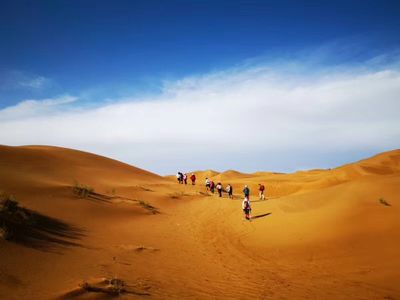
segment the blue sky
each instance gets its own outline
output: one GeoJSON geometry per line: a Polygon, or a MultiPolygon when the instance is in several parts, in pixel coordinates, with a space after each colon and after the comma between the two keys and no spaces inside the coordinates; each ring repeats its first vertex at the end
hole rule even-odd
{"type": "MultiPolygon", "coordinates": [[[[83,1],[0,1],[0,127],[2,143],[15,145],[44,143],[77,148],[107,155],[161,173],[174,172],[178,164],[185,168],[216,168],[221,170],[234,168],[244,171],[268,170],[288,171],[300,168],[329,167],[381,151],[399,147],[397,124],[390,111],[400,108],[397,100],[400,40],[400,1],[83,1]],[[292,98],[303,99],[303,104],[295,102],[295,108],[330,102],[311,114],[299,109],[287,123],[296,128],[304,124],[304,118],[322,130],[316,133],[308,127],[296,135],[303,140],[313,132],[319,144],[326,142],[324,133],[335,134],[336,142],[328,149],[307,143],[298,147],[271,135],[275,128],[282,130],[281,118],[267,127],[251,118],[237,130],[245,136],[248,130],[260,129],[260,134],[249,134],[248,139],[260,138],[253,148],[233,147],[230,151],[219,145],[203,150],[203,144],[214,145],[214,133],[205,138],[204,123],[215,123],[211,116],[219,119],[210,131],[215,131],[235,142],[246,138],[237,136],[228,129],[237,124],[229,119],[221,120],[208,110],[204,110],[205,120],[198,119],[196,125],[189,124],[193,118],[182,117],[191,130],[178,130],[179,125],[167,118],[157,121],[149,107],[159,104],[167,111],[174,120],[182,116],[174,114],[176,102],[185,101],[185,114],[191,116],[199,101],[205,105],[211,100],[224,111],[220,113],[228,116],[232,105],[232,115],[243,109],[240,103],[247,102],[246,87],[258,92],[251,97],[257,99],[249,113],[256,114],[257,107],[266,109],[265,113],[287,116],[289,112],[282,110],[292,98]],[[161,132],[159,141],[148,139],[146,135],[136,134],[134,124],[127,121],[126,127],[109,124],[107,136],[85,142],[84,136],[97,136],[96,126],[75,139],[73,134],[68,138],[43,134],[39,124],[63,124],[54,127],[62,132],[81,123],[68,123],[73,116],[90,113],[96,121],[108,109],[117,120],[145,114],[141,124],[154,130],[143,131],[154,136],[161,132]],[[368,132],[369,119],[355,120],[350,126],[358,128],[354,136],[361,136],[359,143],[341,145],[345,139],[336,124],[324,122],[321,116],[344,103],[345,95],[338,93],[337,98],[332,97],[331,86],[344,87],[352,97],[345,103],[356,111],[349,111],[349,116],[357,115],[357,103],[364,103],[360,111],[380,110],[380,117],[368,132]],[[362,83],[370,87],[370,81],[382,83],[358,102],[359,90],[350,87],[362,83]],[[194,163],[192,155],[204,157],[206,153],[214,158],[194,163]],[[386,139],[372,129],[380,127],[388,132],[386,139]],[[302,155],[295,159],[289,154],[292,148],[302,155]],[[269,144],[270,139],[281,145],[274,150],[269,144]],[[117,151],[121,147],[131,147],[139,151],[117,151]],[[220,99],[234,99],[236,94],[243,97],[239,99],[219,103],[220,99]],[[118,114],[124,104],[130,115],[118,114]],[[377,105],[383,94],[387,96],[381,106],[377,105]],[[164,156],[177,156],[169,162],[165,162],[164,156]],[[150,152],[158,143],[160,151],[150,152]],[[199,145],[192,138],[199,135],[199,145]],[[304,99],[304,90],[311,95],[304,99]],[[275,104],[271,97],[281,99],[275,104]]],[[[284,131],[290,141],[290,131],[284,131]]],[[[164,112],[157,106],[154,111],[164,112]]]]}

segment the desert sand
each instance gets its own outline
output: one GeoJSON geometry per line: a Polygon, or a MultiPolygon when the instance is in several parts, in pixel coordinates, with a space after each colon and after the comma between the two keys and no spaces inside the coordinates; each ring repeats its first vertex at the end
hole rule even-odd
{"type": "Polygon", "coordinates": [[[115,279],[121,280],[119,299],[400,299],[400,150],[386,152],[367,159],[330,170],[301,171],[291,174],[278,174],[271,172],[244,174],[232,170],[221,173],[214,171],[197,171],[197,186],[178,185],[174,176],[163,177],[111,159],[75,150],[46,146],[26,146],[20,147],[0,146],[0,189],[4,195],[11,195],[18,203],[18,211],[22,219],[13,220],[14,214],[0,214],[2,229],[0,240],[0,299],[112,299],[108,287],[116,287],[115,279]],[[203,184],[205,177],[233,185],[235,197],[231,200],[207,193],[203,184]],[[244,184],[250,185],[253,219],[250,223],[244,219],[241,211],[242,189],[244,184]],[[265,183],[267,200],[257,200],[257,183],[265,183]],[[3,229],[8,226],[12,233],[8,236],[3,229]]]}

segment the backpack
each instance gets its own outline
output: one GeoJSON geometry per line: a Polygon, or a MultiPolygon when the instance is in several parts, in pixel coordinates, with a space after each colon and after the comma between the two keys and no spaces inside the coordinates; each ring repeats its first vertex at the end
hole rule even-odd
{"type": "Polygon", "coordinates": [[[249,201],[245,201],[245,209],[250,209],[250,205],[249,201]]]}

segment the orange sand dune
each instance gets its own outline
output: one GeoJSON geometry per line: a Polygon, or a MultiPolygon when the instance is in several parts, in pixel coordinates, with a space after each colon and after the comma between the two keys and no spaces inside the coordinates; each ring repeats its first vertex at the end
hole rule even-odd
{"type": "Polygon", "coordinates": [[[220,173],[211,171],[197,172],[198,186],[178,185],[174,177],[164,178],[140,169],[97,155],[68,149],[42,146],[14,147],[0,146],[0,190],[14,195],[20,204],[36,216],[33,222],[28,224],[12,239],[0,239],[0,299],[109,299],[114,298],[99,288],[108,286],[102,279],[116,277],[126,282],[121,299],[396,299],[400,299],[400,150],[386,152],[369,159],[330,170],[316,170],[291,174],[278,174],[267,172],[247,174],[231,171],[220,173]],[[236,196],[234,200],[217,197],[206,193],[203,183],[205,176],[233,184],[236,196]],[[251,189],[253,221],[244,221],[241,210],[241,188],[247,183],[251,189]],[[73,193],[77,183],[81,186],[90,186],[95,190],[85,198],[73,193]],[[256,197],[257,183],[266,184],[268,200],[259,202],[256,197]],[[99,289],[90,291],[79,287],[83,281],[99,289]]]}
{"type": "Polygon", "coordinates": [[[374,157],[333,169],[328,170],[324,169],[319,169],[307,171],[300,171],[290,174],[267,172],[258,172],[251,174],[245,174],[233,171],[229,171],[214,175],[211,179],[218,181],[233,184],[234,190],[241,191],[246,183],[255,194],[258,188],[258,184],[261,183],[267,186],[267,195],[271,197],[278,197],[298,193],[303,193],[340,184],[366,176],[400,174],[400,150],[394,150],[374,156],[374,157]]]}

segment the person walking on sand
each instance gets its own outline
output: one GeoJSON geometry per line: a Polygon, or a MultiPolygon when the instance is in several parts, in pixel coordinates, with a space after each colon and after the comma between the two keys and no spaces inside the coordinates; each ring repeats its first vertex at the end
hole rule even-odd
{"type": "Polygon", "coordinates": [[[215,184],[211,179],[210,184],[210,190],[214,195],[215,184]]]}
{"type": "Polygon", "coordinates": [[[261,200],[265,200],[264,192],[265,188],[266,187],[262,184],[259,184],[259,199],[261,200]]]}
{"type": "Polygon", "coordinates": [[[218,184],[216,186],[217,192],[218,190],[219,197],[222,197],[222,185],[219,181],[218,184]]]}
{"type": "Polygon", "coordinates": [[[186,186],[187,184],[187,174],[183,174],[183,181],[186,186]]]}
{"type": "Polygon", "coordinates": [[[244,218],[245,216],[246,220],[251,220],[251,205],[248,197],[245,197],[242,203],[242,209],[244,213],[244,218]]]}
{"type": "Polygon", "coordinates": [[[194,173],[192,173],[190,177],[190,179],[192,183],[192,185],[195,185],[196,177],[194,173]]]}
{"type": "Polygon", "coordinates": [[[206,190],[208,191],[210,188],[210,181],[207,177],[205,181],[206,190]]]}
{"type": "Polygon", "coordinates": [[[243,191],[245,197],[249,199],[250,191],[250,190],[247,185],[245,185],[243,191]]]}
{"type": "Polygon", "coordinates": [[[180,184],[183,184],[183,173],[181,172],[179,172],[180,176],[180,184]]]}
{"type": "Polygon", "coordinates": [[[181,175],[182,173],[181,172],[177,172],[176,176],[179,184],[181,183],[181,177],[182,179],[181,175]]]}
{"type": "Polygon", "coordinates": [[[228,197],[231,199],[233,199],[233,189],[231,185],[229,183],[226,188],[227,189],[225,189],[228,194],[228,197]]]}

